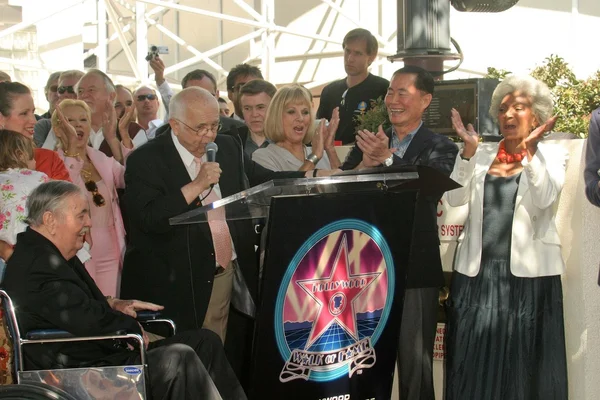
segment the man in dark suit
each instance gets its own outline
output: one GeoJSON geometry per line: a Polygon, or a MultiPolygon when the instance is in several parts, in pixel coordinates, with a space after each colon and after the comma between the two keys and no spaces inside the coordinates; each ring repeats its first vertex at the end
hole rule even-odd
{"type": "MultiPolygon", "coordinates": [[[[592,112],[590,121],[588,137],[586,145],[584,177],[585,183],[585,193],[590,203],[600,208],[600,107],[592,112]]],[[[598,285],[600,285],[600,272],[599,270],[598,281],[598,285]]]]}
{"type": "MultiPolygon", "coordinates": [[[[62,329],[79,336],[93,336],[123,331],[143,335],[146,348],[150,391],[153,399],[246,399],[245,395],[227,361],[218,337],[208,330],[189,331],[149,344],[143,329],[134,318],[139,310],[160,310],[162,306],[138,301],[126,301],[104,297],[75,254],[83,245],[84,239],[91,226],[87,196],[77,185],[63,181],[53,181],[41,185],[33,191],[27,201],[29,228],[20,234],[3,281],[3,286],[16,305],[19,328],[24,333],[39,329],[62,329]]],[[[24,347],[26,368],[48,369],[135,364],[140,364],[138,352],[116,342],[104,341],[52,343],[24,347]]]]}
{"type": "MultiPolygon", "coordinates": [[[[171,99],[170,130],[129,155],[125,177],[127,187],[126,201],[130,216],[131,244],[126,254],[122,278],[122,297],[161,302],[165,307],[165,314],[174,320],[182,330],[205,326],[215,331],[225,340],[225,347],[234,369],[241,370],[241,359],[248,359],[246,342],[251,339],[251,320],[246,320],[234,329],[226,329],[244,317],[236,313],[229,313],[233,278],[241,276],[255,301],[258,289],[258,270],[254,247],[255,235],[250,220],[229,221],[217,229],[214,224],[169,225],[169,218],[200,207],[205,197],[205,204],[232,195],[246,188],[247,179],[253,185],[277,178],[306,176],[304,172],[271,172],[254,163],[244,154],[239,142],[229,135],[216,135],[219,118],[218,101],[206,90],[193,86],[178,93],[171,99]],[[207,143],[213,141],[220,147],[215,162],[208,162],[205,155],[207,143]],[[226,234],[225,241],[218,235],[226,234]],[[142,277],[145,285],[138,284],[142,277]]],[[[223,221],[224,215],[215,215],[213,219],[223,221]]]]}
{"type": "MultiPolygon", "coordinates": [[[[439,290],[444,285],[437,229],[436,207],[440,196],[420,196],[415,209],[415,226],[410,260],[407,275],[407,282],[401,326],[398,356],[398,365],[400,373],[400,398],[404,400],[435,400],[432,373],[434,339],[436,330],[439,290]]],[[[392,127],[386,133],[380,127],[378,132],[358,131],[356,144],[343,164],[342,169],[399,165],[419,165],[430,166],[449,176],[452,171],[459,148],[446,137],[434,133],[423,126],[422,115],[431,102],[434,86],[433,77],[420,67],[407,66],[395,72],[388,88],[385,101],[392,127]]]]}

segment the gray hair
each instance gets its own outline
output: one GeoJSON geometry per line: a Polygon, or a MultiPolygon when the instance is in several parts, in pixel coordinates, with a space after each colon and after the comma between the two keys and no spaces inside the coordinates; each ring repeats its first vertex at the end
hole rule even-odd
{"type": "Polygon", "coordinates": [[[179,92],[172,97],[169,104],[169,108],[170,118],[183,119],[184,117],[186,108],[189,107],[192,102],[203,102],[208,104],[213,103],[215,108],[218,110],[218,101],[210,92],[202,88],[196,87],[189,87],[179,92]]]}
{"type": "Polygon", "coordinates": [[[28,210],[27,223],[35,227],[43,225],[43,217],[45,212],[57,213],[61,211],[65,199],[74,194],[85,195],[80,187],[74,184],[66,181],[51,181],[42,184],[35,188],[28,198],[26,204],[28,210]]]}
{"type": "Polygon", "coordinates": [[[530,98],[533,113],[539,124],[543,124],[552,116],[553,110],[553,104],[552,93],[546,84],[530,76],[509,76],[502,81],[495,89],[492,96],[489,112],[490,115],[497,124],[498,120],[498,114],[502,101],[506,95],[518,92],[530,98]]]}
{"type": "Polygon", "coordinates": [[[74,78],[78,80],[82,77],[84,76],[84,72],[77,70],[68,70],[62,72],[59,77],[59,82],[64,80],[65,79],[70,78],[74,78]]]}

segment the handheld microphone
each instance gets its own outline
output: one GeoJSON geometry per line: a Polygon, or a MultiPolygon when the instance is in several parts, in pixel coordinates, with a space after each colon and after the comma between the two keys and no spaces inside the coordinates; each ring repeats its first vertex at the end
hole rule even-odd
{"type": "MultiPolygon", "coordinates": [[[[207,161],[210,162],[215,162],[216,160],[216,154],[218,150],[218,146],[215,142],[211,142],[206,145],[206,151],[207,161]]],[[[210,185],[211,189],[215,186],[212,184],[210,185]]]]}
{"type": "Polygon", "coordinates": [[[206,145],[205,151],[206,149],[207,161],[210,162],[215,162],[216,160],[216,154],[218,150],[218,146],[215,142],[211,142],[206,145]]]}

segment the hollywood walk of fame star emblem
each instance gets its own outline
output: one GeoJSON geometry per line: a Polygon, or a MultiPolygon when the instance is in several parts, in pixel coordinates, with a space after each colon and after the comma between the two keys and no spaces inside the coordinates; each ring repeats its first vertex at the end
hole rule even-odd
{"type": "Polygon", "coordinates": [[[359,340],[354,302],[364,291],[368,286],[374,282],[381,273],[351,274],[348,257],[347,240],[344,234],[339,247],[329,277],[318,279],[303,280],[295,282],[318,304],[318,311],[311,330],[306,346],[308,348],[322,335],[323,335],[334,322],[338,323],[349,335],[357,341],[359,340]]]}

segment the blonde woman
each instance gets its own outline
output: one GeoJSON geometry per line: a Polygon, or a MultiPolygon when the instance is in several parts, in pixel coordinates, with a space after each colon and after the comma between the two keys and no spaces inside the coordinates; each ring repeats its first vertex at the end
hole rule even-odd
{"type": "Polygon", "coordinates": [[[295,84],[280,89],[275,93],[267,111],[264,128],[264,134],[272,143],[265,148],[257,149],[252,156],[253,161],[268,169],[275,171],[305,171],[319,169],[330,170],[337,169],[341,164],[334,147],[334,138],[339,122],[339,114],[336,109],[328,127],[323,119],[315,130],[314,116],[310,92],[302,86],[295,84]],[[312,147],[307,145],[312,142],[312,147]]]}
{"type": "MultiPolygon", "coordinates": [[[[86,263],[86,268],[104,295],[116,297],[118,293],[119,279],[125,247],[125,230],[119,206],[116,188],[125,188],[124,175],[125,167],[114,159],[88,145],[91,128],[91,112],[87,104],[79,100],[64,100],[57,107],[52,117],[52,125],[59,142],[58,152],[67,167],[73,182],[88,193],[93,228],[91,232],[93,245],[91,251],[92,259],[86,263]]],[[[120,149],[120,143],[115,134],[113,138],[106,138],[113,149],[120,149]]]]}

